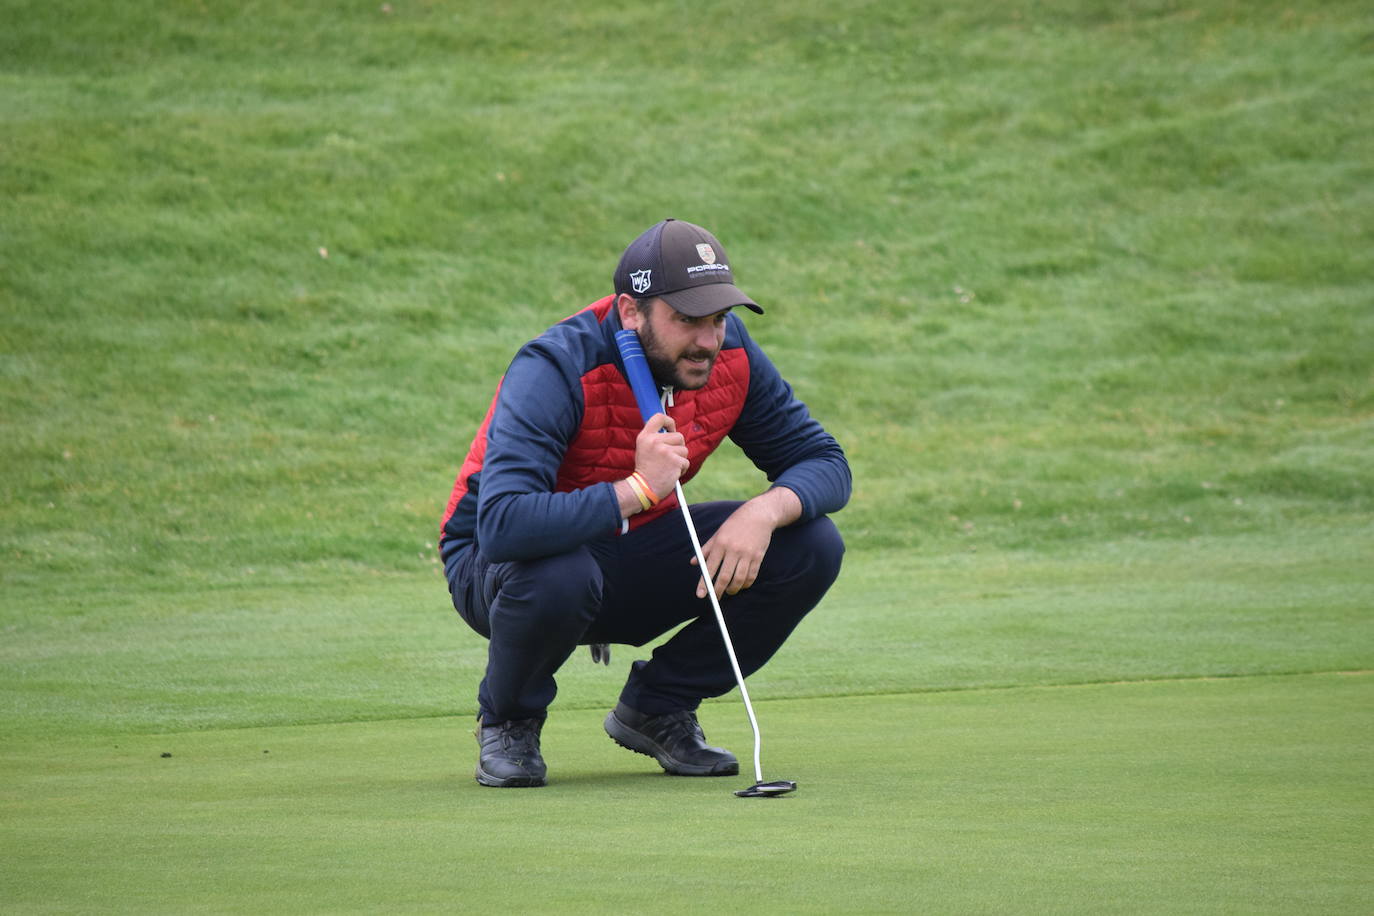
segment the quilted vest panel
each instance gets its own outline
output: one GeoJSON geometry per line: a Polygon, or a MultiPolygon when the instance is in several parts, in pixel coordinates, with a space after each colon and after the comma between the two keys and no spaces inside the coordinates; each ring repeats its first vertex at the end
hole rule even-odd
{"type": "MultiPolygon", "coordinates": [[[[584,412],[581,426],[569,447],[559,471],[556,489],[567,492],[600,482],[620,480],[633,473],[636,437],[643,424],[631,390],[616,364],[604,364],[582,376],[584,412]]],[[[744,349],[721,350],[706,386],[698,390],[674,392],[674,404],[667,411],[686,440],[690,465],[680,480],[686,484],[731,431],[742,410],[749,383],[749,364],[744,349]]],[[[631,517],[630,525],[632,529],[676,507],[676,495],[669,493],[656,507],[631,517]]]]}

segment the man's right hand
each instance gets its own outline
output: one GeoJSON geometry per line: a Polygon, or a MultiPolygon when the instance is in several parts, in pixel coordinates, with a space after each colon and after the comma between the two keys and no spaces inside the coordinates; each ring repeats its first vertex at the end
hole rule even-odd
{"type": "Polygon", "coordinates": [[[635,468],[647,481],[658,498],[666,498],[689,465],[688,451],[684,436],[676,431],[675,421],[665,413],[660,412],[651,417],[637,436],[636,447],[635,468]]]}

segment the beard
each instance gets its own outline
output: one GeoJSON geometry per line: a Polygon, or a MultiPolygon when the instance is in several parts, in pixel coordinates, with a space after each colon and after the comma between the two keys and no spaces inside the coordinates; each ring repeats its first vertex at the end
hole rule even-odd
{"type": "Polygon", "coordinates": [[[673,357],[664,352],[663,348],[649,323],[645,322],[638,331],[647,362],[655,380],[660,386],[667,385],[679,390],[695,390],[707,385],[718,352],[691,349],[673,357]],[[704,370],[696,370],[687,376],[677,363],[683,358],[708,360],[704,370]]]}

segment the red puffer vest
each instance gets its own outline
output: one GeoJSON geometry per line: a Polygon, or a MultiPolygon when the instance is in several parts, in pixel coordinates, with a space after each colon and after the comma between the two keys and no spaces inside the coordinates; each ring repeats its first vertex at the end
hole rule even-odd
{"type": "MultiPolygon", "coordinates": [[[[610,363],[598,366],[581,376],[584,410],[581,425],[559,469],[556,490],[566,492],[601,482],[621,480],[634,472],[635,441],[643,423],[632,392],[618,364],[610,363]]],[[[730,432],[742,411],[749,384],[749,363],[743,348],[723,349],[717,358],[707,385],[699,390],[674,392],[667,414],[675,420],[677,431],[685,436],[690,466],[680,480],[687,483],[730,432]]],[[[676,494],[666,493],[659,504],[628,519],[633,529],[677,507],[676,494]]],[[[608,297],[588,306],[602,322],[613,306],[614,297],[608,297]]]]}
{"type": "MultiPolygon", "coordinates": [[[[555,490],[569,492],[602,482],[613,482],[628,477],[634,470],[635,442],[643,423],[630,386],[614,360],[592,367],[581,375],[584,410],[581,423],[558,470],[555,490]]],[[[744,349],[737,345],[720,351],[707,385],[698,390],[674,392],[673,404],[667,411],[685,438],[689,455],[689,467],[680,480],[688,482],[729,433],[742,411],[749,385],[751,367],[744,349]]],[[[467,488],[470,477],[482,468],[485,455],[487,430],[496,403],[495,397],[461,467],[444,516],[445,523],[472,497],[467,488]]],[[[677,507],[676,495],[670,492],[655,506],[628,519],[633,529],[677,507]]],[[[613,308],[614,297],[608,296],[588,306],[600,331],[613,308]]]]}

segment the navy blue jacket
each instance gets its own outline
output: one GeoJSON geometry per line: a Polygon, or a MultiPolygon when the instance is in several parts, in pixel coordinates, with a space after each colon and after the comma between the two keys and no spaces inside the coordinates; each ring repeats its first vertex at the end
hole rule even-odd
{"type": "MultiPolygon", "coordinates": [[[[475,543],[494,562],[550,556],[571,551],[589,540],[633,529],[677,506],[671,495],[652,510],[634,515],[625,525],[612,484],[634,472],[634,440],[643,426],[613,336],[622,327],[610,296],[562,321],[520,349],[507,370],[455,482],[444,519],[440,546],[444,557],[475,543]]],[[[843,450],[812,416],[747,332],[742,321],[732,313],[726,319],[725,340],[707,385],[695,391],[675,393],[668,411],[687,440],[690,465],[681,482],[687,483],[727,434],[775,486],[786,486],[800,498],[803,521],[839,510],[847,503],[853,481],[843,450]]]]}

